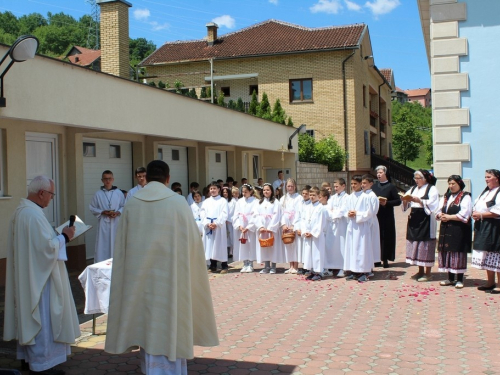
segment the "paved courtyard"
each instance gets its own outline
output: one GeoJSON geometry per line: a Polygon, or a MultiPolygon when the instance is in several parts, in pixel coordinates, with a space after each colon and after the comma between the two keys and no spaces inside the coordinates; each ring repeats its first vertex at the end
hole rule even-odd
{"type": "MultiPolygon", "coordinates": [[[[330,278],[317,282],[307,281],[301,276],[283,274],[283,269],[277,275],[239,274],[239,263],[234,263],[235,268],[228,275],[209,275],[220,338],[220,346],[209,348],[196,347],[195,359],[188,362],[189,374],[344,374],[500,374],[500,327],[499,318],[500,296],[477,291],[485,276],[484,272],[469,268],[463,290],[439,286],[439,281],[446,279],[434,269],[434,281],[419,284],[409,278],[417,270],[404,264],[404,240],[406,216],[396,209],[398,225],[398,257],[389,269],[377,268],[373,279],[366,283],[330,278]]],[[[69,374],[140,374],[138,351],[116,356],[103,352],[105,335],[91,336],[91,321],[82,324],[83,336],[73,348],[70,360],[59,367],[69,374]]],[[[0,347],[0,368],[20,368],[12,352],[0,347]]],[[[107,315],[98,318],[97,333],[105,333],[107,315]]]]}

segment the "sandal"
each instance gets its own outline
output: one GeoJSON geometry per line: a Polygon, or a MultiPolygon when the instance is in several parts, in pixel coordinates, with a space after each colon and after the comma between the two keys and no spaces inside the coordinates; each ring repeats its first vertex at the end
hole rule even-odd
{"type": "Polygon", "coordinates": [[[423,276],[425,274],[417,273],[413,275],[412,274],[411,279],[416,280],[417,280],[423,276]]]}
{"type": "Polygon", "coordinates": [[[295,269],[291,269],[289,273],[292,274],[297,274],[298,271],[295,269]]]}

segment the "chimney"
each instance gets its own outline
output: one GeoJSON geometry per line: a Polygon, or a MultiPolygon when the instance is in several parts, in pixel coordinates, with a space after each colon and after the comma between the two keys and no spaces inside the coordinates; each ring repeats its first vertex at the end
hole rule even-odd
{"type": "Polygon", "coordinates": [[[212,22],[206,24],[207,30],[207,43],[209,46],[213,46],[215,43],[217,39],[217,32],[218,26],[216,23],[212,22]]]}
{"type": "Polygon", "coordinates": [[[124,78],[130,79],[129,50],[129,20],[128,9],[132,4],[124,0],[97,0],[96,2],[100,7],[100,37],[101,59],[101,71],[124,78]]]}

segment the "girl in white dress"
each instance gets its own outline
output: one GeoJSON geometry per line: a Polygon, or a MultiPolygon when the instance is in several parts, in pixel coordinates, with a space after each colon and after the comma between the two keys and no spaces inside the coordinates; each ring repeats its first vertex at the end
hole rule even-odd
{"type": "Polygon", "coordinates": [[[263,196],[260,200],[257,210],[257,218],[256,218],[259,236],[263,238],[268,238],[272,234],[275,238],[273,246],[267,247],[261,247],[259,242],[257,249],[257,263],[265,262],[265,267],[259,272],[262,274],[276,274],[276,264],[284,262],[284,257],[282,244],[278,235],[280,231],[280,227],[282,212],[280,203],[274,196],[274,190],[272,184],[266,182],[263,187],[263,196]]]}
{"type": "Polygon", "coordinates": [[[243,261],[243,267],[240,272],[245,273],[249,273],[253,272],[253,261],[256,260],[256,248],[258,244],[256,233],[256,217],[258,201],[256,199],[253,195],[254,191],[253,187],[248,184],[242,184],[242,192],[243,198],[239,199],[235,207],[235,211],[233,217],[233,226],[236,231],[235,234],[234,251],[238,256],[237,260],[243,261]]]}
{"type": "Polygon", "coordinates": [[[192,198],[193,202],[190,207],[193,213],[194,218],[199,229],[201,237],[203,234],[203,226],[201,220],[201,216],[202,198],[201,193],[198,191],[193,191],[190,195],[192,198]]]}
{"type": "MultiPolygon", "coordinates": [[[[297,223],[297,239],[296,237],[297,245],[298,263],[303,263],[304,256],[303,255],[303,244],[304,242],[301,233],[301,222],[305,215],[305,211],[310,203],[311,203],[309,195],[309,191],[312,187],[309,185],[305,185],[301,190],[301,199],[299,199],[299,203],[297,223]]],[[[298,275],[301,275],[307,272],[309,270],[305,269],[299,268],[297,272],[298,275]]]]}
{"type": "MultiPolygon", "coordinates": [[[[295,232],[297,228],[296,225],[300,217],[299,212],[303,199],[297,192],[297,188],[295,180],[291,178],[289,178],[286,183],[286,193],[280,200],[283,212],[281,220],[281,225],[282,233],[289,232],[295,232]]],[[[283,244],[286,261],[290,263],[290,268],[284,273],[296,274],[298,270],[298,245],[300,241],[297,236],[292,244],[283,244]]],[[[277,238],[281,238],[281,235],[277,238]]]]}
{"type": "Polygon", "coordinates": [[[235,205],[237,200],[233,199],[232,192],[230,187],[224,186],[222,190],[222,197],[226,199],[228,203],[228,209],[229,207],[228,216],[226,223],[227,243],[228,257],[232,256],[233,251],[234,235],[233,237],[234,232],[232,224],[232,217],[234,213],[235,205]]]}

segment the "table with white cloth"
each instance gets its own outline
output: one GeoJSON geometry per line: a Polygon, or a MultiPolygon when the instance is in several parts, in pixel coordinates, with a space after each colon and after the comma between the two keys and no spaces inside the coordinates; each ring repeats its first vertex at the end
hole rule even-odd
{"type": "Polygon", "coordinates": [[[93,314],[93,321],[92,334],[95,334],[96,317],[95,314],[104,313],[108,313],[110,289],[112,269],[112,258],[89,266],[79,275],[78,278],[84,290],[86,298],[84,312],[86,314],[93,314]]]}

